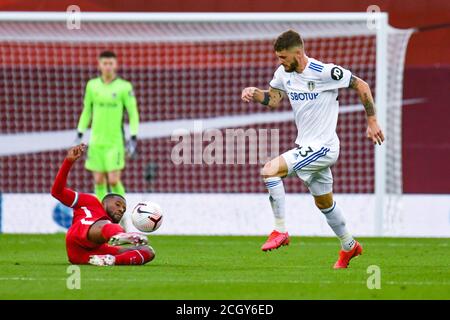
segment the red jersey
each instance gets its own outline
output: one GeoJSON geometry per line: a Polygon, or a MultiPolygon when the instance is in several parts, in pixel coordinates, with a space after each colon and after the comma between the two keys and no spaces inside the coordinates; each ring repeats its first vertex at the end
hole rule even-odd
{"type": "MultiPolygon", "coordinates": [[[[139,264],[139,260],[143,264],[149,261],[153,258],[154,254],[147,249],[143,250],[138,247],[127,249],[120,246],[114,246],[107,243],[94,243],[88,239],[89,230],[94,223],[99,220],[107,220],[114,223],[104,209],[102,203],[94,196],[89,194],[79,193],[70,189],[66,188],[66,183],[68,174],[73,163],[66,159],[63,163],[57,175],[52,188],[51,194],[62,203],[74,209],[74,215],[72,224],[66,235],[66,248],[69,261],[74,264],[85,264],[90,263],[91,256],[112,255],[116,257],[115,264],[139,264]]],[[[114,228],[113,232],[126,232],[118,225],[114,228]]],[[[103,231],[105,226],[102,226],[103,231]]]]}
{"type": "Polygon", "coordinates": [[[90,249],[98,247],[99,245],[88,240],[87,234],[91,225],[97,221],[104,219],[113,222],[104,209],[102,203],[93,195],[83,193],[79,193],[66,187],[66,183],[68,174],[73,163],[66,159],[63,163],[57,175],[52,188],[52,195],[62,203],[74,209],[74,214],[71,227],[69,229],[66,236],[66,241],[68,248],[73,242],[79,246],[90,249]]]}
{"type": "Polygon", "coordinates": [[[73,213],[73,217],[72,224],[79,222],[84,225],[91,225],[95,222],[102,219],[112,220],[108,215],[104,209],[102,204],[95,195],[88,194],[84,193],[80,193],[70,190],[70,191],[74,192],[74,200],[70,206],[74,209],[73,213]]]}

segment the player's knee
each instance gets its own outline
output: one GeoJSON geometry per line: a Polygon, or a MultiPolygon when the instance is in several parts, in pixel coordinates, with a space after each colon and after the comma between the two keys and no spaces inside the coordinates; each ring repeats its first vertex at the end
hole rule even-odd
{"type": "Polygon", "coordinates": [[[261,170],[261,175],[264,179],[276,176],[278,172],[278,168],[274,165],[272,161],[270,161],[265,164],[261,170]]]}
{"type": "Polygon", "coordinates": [[[274,159],[273,159],[265,164],[260,173],[263,178],[278,177],[283,177],[287,176],[288,172],[288,169],[286,164],[285,161],[282,156],[280,156],[274,159]]]}
{"type": "Polygon", "coordinates": [[[143,258],[144,259],[143,264],[145,264],[151,261],[155,258],[155,252],[152,247],[146,246],[139,246],[137,249],[141,254],[143,258]]]}
{"type": "Polygon", "coordinates": [[[106,184],[106,180],[104,175],[94,175],[94,183],[98,185],[106,184]]]}
{"type": "Polygon", "coordinates": [[[114,187],[118,185],[120,181],[120,179],[115,177],[113,178],[108,178],[109,185],[112,187],[114,187]]]}
{"type": "Polygon", "coordinates": [[[323,210],[333,207],[334,201],[332,197],[324,196],[317,196],[319,197],[314,197],[316,206],[318,209],[323,210]]]}
{"type": "Polygon", "coordinates": [[[148,247],[147,248],[146,250],[148,250],[149,257],[147,261],[146,262],[146,263],[151,261],[155,258],[156,254],[154,250],[152,248],[148,247]]]}

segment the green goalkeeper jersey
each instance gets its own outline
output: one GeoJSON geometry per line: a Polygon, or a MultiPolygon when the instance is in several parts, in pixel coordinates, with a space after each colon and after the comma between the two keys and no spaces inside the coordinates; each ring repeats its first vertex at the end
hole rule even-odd
{"type": "Polygon", "coordinates": [[[86,88],[84,99],[84,107],[77,128],[79,132],[84,133],[91,122],[91,135],[89,144],[101,146],[124,145],[123,116],[124,108],[128,114],[131,135],[138,135],[139,117],[136,100],[131,83],[118,77],[108,84],[104,83],[101,77],[97,77],[88,81],[86,88]]]}

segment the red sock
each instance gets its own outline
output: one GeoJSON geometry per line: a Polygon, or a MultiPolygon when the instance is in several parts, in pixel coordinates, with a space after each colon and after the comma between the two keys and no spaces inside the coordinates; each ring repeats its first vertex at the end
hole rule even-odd
{"type": "Polygon", "coordinates": [[[118,224],[112,223],[108,223],[103,226],[101,230],[102,235],[105,239],[107,242],[113,236],[117,234],[125,232],[125,230],[118,224]]]}
{"type": "Polygon", "coordinates": [[[116,259],[115,262],[116,265],[141,265],[146,263],[152,260],[154,256],[155,255],[148,250],[143,250],[137,249],[135,250],[131,250],[115,256],[116,259]]]}

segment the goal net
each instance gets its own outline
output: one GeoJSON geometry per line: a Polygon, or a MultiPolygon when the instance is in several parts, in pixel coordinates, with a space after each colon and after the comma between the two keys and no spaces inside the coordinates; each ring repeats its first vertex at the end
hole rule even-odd
{"type": "MultiPolygon", "coordinates": [[[[207,15],[197,19],[187,14],[172,15],[165,19],[153,14],[134,16],[130,14],[118,15],[98,14],[81,21],[80,29],[68,29],[65,19],[48,17],[13,19],[0,19],[0,192],[5,193],[48,193],[66,148],[72,144],[76,135],[76,127],[82,108],[84,89],[87,81],[98,74],[96,67],[98,54],[106,49],[115,51],[119,58],[119,75],[133,83],[140,113],[139,156],[128,162],[122,178],[129,193],[267,193],[259,175],[261,163],[227,164],[211,163],[174,164],[171,156],[175,143],[170,134],[181,128],[191,129],[194,120],[205,128],[216,128],[225,134],[227,128],[279,130],[279,153],[294,147],[296,129],[288,102],[273,112],[255,103],[245,104],[240,100],[241,90],[248,86],[266,88],[277,66],[272,44],[277,36],[288,29],[298,30],[304,39],[306,54],[324,62],[332,62],[350,70],[354,74],[368,82],[373,91],[387,141],[376,165],[376,149],[365,137],[366,123],[365,112],[355,92],[340,89],[340,112],[337,130],[341,143],[340,159],[333,168],[335,193],[376,194],[383,200],[384,228],[394,219],[399,206],[395,196],[402,194],[401,137],[401,113],[404,58],[410,30],[398,30],[385,25],[383,31],[368,27],[367,21],[359,15],[333,14],[241,15],[207,15]],[[377,92],[385,92],[383,100],[377,92]],[[376,188],[376,179],[383,189],[376,188]],[[385,37],[385,43],[378,37],[385,37]]],[[[90,192],[94,187],[91,175],[80,164],[71,174],[71,187],[90,192]]],[[[296,179],[285,179],[287,193],[307,192],[306,188],[296,179]]],[[[203,141],[201,146],[206,147],[209,141],[203,141]]]]}

